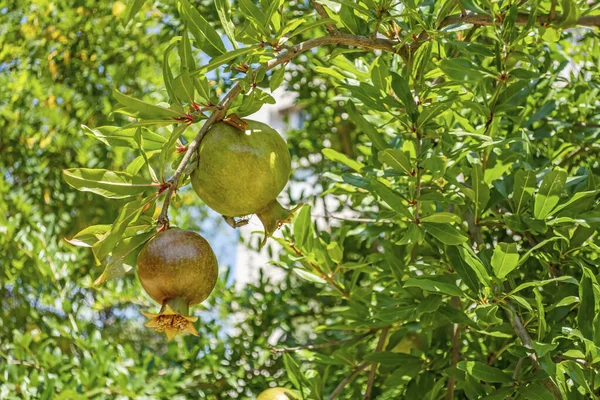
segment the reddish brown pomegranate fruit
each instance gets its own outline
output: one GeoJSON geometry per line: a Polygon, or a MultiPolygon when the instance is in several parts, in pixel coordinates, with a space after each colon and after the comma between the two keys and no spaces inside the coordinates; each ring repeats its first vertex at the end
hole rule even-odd
{"type": "Polygon", "coordinates": [[[143,288],[150,297],[162,306],[158,314],[143,313],[151,319],[146,325],[166,334],[170,341],[176,334],[186,331],[194,335],[199,336],[193,324],[198,318],[189,316],[189,307],[202,302],[210,295],[216,284],[218,276],[218,265],[216,257],[208,242],[199,234],[189,231],[175,228],[171,228],[160,233],[147,243],[138,256],[138,275],[143,288]]]}

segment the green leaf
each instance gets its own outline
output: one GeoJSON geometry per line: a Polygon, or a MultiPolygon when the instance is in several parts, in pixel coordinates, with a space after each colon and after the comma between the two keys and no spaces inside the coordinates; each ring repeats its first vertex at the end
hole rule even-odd
{"type": "Polygon", "coordinates": [[[301,249],[304,249],[305,243],[307,243],[308,238],[313,235],[313,227],[311,217],[311,205],[305,203],[295,217],[293,226],[294,240],[295,244],[301,249]]]}
{"type": "Polygon", "coordinates": [[[365,355],[363,359],[370,362],[379,364],[387,366],[392,366],[403,365],[407,363],[414,364],[420,364],[424,362],[424,360],[414,356],[408,354],[400,353],[389,351],[382,351],[378,352],[372,352],[365,355]]]}
{"type": "Polygon", "coordinates": [[[439,313],[449,319],[453,323],[459,324],[466,325],[474,329],[478,329],[478,325],[463,312],[457,309],[446,304],[441,305],[438,310],[439,313]]]}
{"type": "Polygon", "coordinates": [[[462,219],[457,215],[452,213],[446,212],[436,212],[436,213],[420,218],[420,222],[443,223],[450,223],[454,222],[458,223],[462,223],[462,219]]]}
{"type": "Polygon", "coordinates": [[[567,239],[561,236],[556,236],[545,240],[539,243],[526,252],[520,260],[518,264],[518,266],[524,264],[527,259],[533,254],[533,252],[554,241],[561,240],[567,241],[567,239]]]}
{"type": "Polygon", "coordinates": [[[374,147],[378,150],[382,150],[390,146],[388,144],[385,140],[380,132],[357,111],[355,106],[351,101],[347,101],[347,110],[351,120],[355,123],[359,130],[366,134],[372,142],[374,147]]]}
{"type": "Polygon", "coordinates": [[[138,118],[152,120],[174,120],[172,119],[183,117],[184,114],[170,109],[148,103],[126,95],[114,89],[113,94],[116,100],[125,107],[128,114],[138,118]]]}
{"type": "Polygon", "coordinates": [[[202,67],[198,70],[193,73],[192,76],[199,74],[203,74],[231,61],[239,57],[247,54],[252,52],[258,48],[258,46],[251,46],[249,47],[242,48],[235,50],[233,50],[219,56],[212,58],[210,62],[202,67]]]}
{"type": "Polygon", "coordinates": [[[327,281],[321,277],[311,272],[298,268],[294,268],[293,271],[295,273],[303,279],[314,283],[323,284],[327,283],[327,281]]]}
{"type": "Polygon", "coordinates": [[[545,176],[535,197],[534,208],[534,217],[537,219],[545,219],[551,212],[558,203],[567,178],[567,173],[564,169],[556,168],[545,176]]]}
{"type": "Polygon", "coordinates": [[[92,247],[92,245],[100,240],[106,232],[110,229],[111,225],[93,225],[84,229],[79,232],[71,239],[65,239],[69,244],[80,247],[92,247]]]}
{"type": "Polygon", "coordinates": [[[169,158],[174,150],[177,140],[185,130],[187,127],[186,125],[183,125],[174,127],[170,134],[167,142],[162,147],[159,159],[160,170],[162,179],[164,181],[165,174],[166,170],[165,168],[169,159],[169,158]]]}
{"type": "Polygon", "coordinates": [[[146,200],[138,200],[127,203],[124,207],[108,232],[97,242],[92,247],[95,256],[98,261],[104,260],[111,252],[121,239],[130,223],[134,222],[140,215],[144,205],[150,203],[146,200]]]}
{"type": "Polygon", "coordinates": [[[364,164],[360,162],[351,159],[347,156],[333,149],[329,148],[326,148],[322,150],[323,155],[328,159],[332,161],[341,163],[349,167],[357,172],[360,172],[364,166],[364,164]]]}
{"type": "Polygon", "coordinates": [[[537,281],[533,281],[524,283],[518,286],[509,293],[508,292],[507,296],[511,296],[516,293],[526,288],[535,287],[539,287],[544,286],[550,283],[557,282],[564,282],[573,284],[577,285],[580,283],[572,277],[568,276],[560,276],[562,277],[553,278],[545,280],[537,281]]]}
{"type": "Polygon", "coordinates": [[[125,198],[137,195],[157,187],[156,183],[146,181],[139,177],[130,175],[124,172],[109,171],[102,169],[73,168],[63,170],[63,177],[68,184],[78,190],[86,192],[91,192],[108,198],[119,199],[125,198]]]}
{"type": "Polygon", "coordinates": [[[251,0],[238,0],[238,2],[240,9],[245,16],[247,18],[254,23],[254,26],[261,31],[265,38],[270,36],[269,30],[267,27],[268,21],[266,16],[261,9],[256,6],[251,0]]]}
{"type": "Polygon", "coordinates": [[[579,386],[585,389],[589,395],[593,398],[597,395],[592,391],[582,368],[578,363],[572,360],[562,361],[561,364],[565,369],[570,378],[579,386]]]}
{"type": "Polygon", "coordinates": [[[112,251],[111,259],[100,276],[94,282],[95,285],[102,285],[108,280],[115,279],[123,276],[137,264],[137,256],[145,244],[157,234],[153,231],[127,238],[122,240],[112,251]]]}
{"type": "Polygon", "coordinates": [[[567,28],[572,27],[576,25],[579,18],[579,7],[575,0],[561,0],[562,12],[562,18],[559,23],[559,27],[563,28],[567,28]]]}
{"type": "Polygon", "coordinates": [[[384,184],[376,179],[372,179],[370,182],[370,188],[372,192],[376,194],[391,208],[399,214],[411,219],[413,218],[412,214],[404,203],[404,199],[384,184]]]}
{"type": "Polygon", "coordinates": [[[561,211],[566,209],[573,204],[582,199],[589,197],[594,196],[600,192],[598,189],[593,191],[577,192],[564,203],[559,205],[551,211],[550,215],[558,214],[561,211]]]}
{"type": "Polygon", "coordinates": [[[460,230],[447,223],[445,224],[425,222],[422,222],[421,225],[425,231],[440,241],[445,244],[454,246],[459,245],[467,241],[468,237],[463,234],[460,230]]]}
{"type": "Polygon", "coordinates": [[[211,57],[215,57],[226,53],[225,47],[218,33],[208,21],[203,17],[201,13],[188,2],[188,0],[180,0],[182,7],[182,16],[190,30],[190,31],[196,40],[196,47],[202,50],[211,57]]]}
{"type": "Polygon", "coordinates": [[[587,268],[583,268],[583,275],[580,281],[579,288],[579,294],[580,302],[577,315],[578,328],[585,337],[591,340],[594,340],[594,332],[593,321],[596,315],[596,303],[597,303],[594,291],[594,284],[596,280],[594,274],[587,268]]]}
{"type": "Polygon", "coordinates": [[[491,262],[492,267],[495,274],[498,278],[503,279],[518,266],[519,261],[519,257],[516,243],[504,243],[502,242],[497,244],[494,250],[491,262]]]}
{"type": "Polygon", "coordinates": [[[322,25],[329,24],[335,25],[336,21],[330,18],[321,18],[317,20],[309,23],[304,23],[299,26],[301,27],[297,29],[288,35],[288,39],[301,34],[305,32],[309,31],[317,27],[322,25]]]}
{"type": "Polygon", "coordinates": [[[393,91],[399,99],[404,105],[411,121],[416,122],[418,117],[415,113],[416,109],[414,98],[412,93],[410,89],[408,81],[403,77],[396,73],[392,73],[392,82],[391,82],[393,91]]]}
{"type": "Polygon", "coordinates": [[[555,400],[554,395],[544,386],[540,384],[536,383],[531,383],[530,385],[524,386],[519,387],[519,392],[523,397],[524,399],[533,400],[555,400]]]}
{"type": "MultiPolygon", "coordinates": [[[[83,124],[82,126],[85,134],[89,136],[93,137],[110,146],[131,148],[136,146],[135,136],[138,128],[123,128],[115,126],[104,126],[92,129],[83,124]]],[[[166,140],[163,136],[155,133],[146,128],[141,128],[141,133],[144,140],[143,143],[143,149],[147,152],[156,151],[161,149],[166,140]]]]}
{"type": "Polygon", "coordinates": [[[269,81],[269,85],[271,92],[273,92],[279,87],[280,87],[283,82],[285,74],[285,66],[281,66],[272,74],[269,81]]]}
{"type": "Polygon", "coordinates": [[[471,177],[471,185],[473,192],[473,198],[471,199],[473,202],[475,207],[474,212],[475,221],[478,222],[480,217],[482,213],[485,209],[488,202],[490,198],[490,190],[487,184],[485,183],[483,170],[481,164],[477,163],[472,164],[471,177]]]}
{"type": "Polygon", "coordinates": [[[446,249],[447,254],[452,267],[461,278],[464,283],[474,292],[478,293],[482,284],[485,286],[489,286],[489,277],[482,263],[475,257],[471,257],[463,246],[448,246],[446,249]]]}
{"type": "Polygon", "coordinates": [[[386,94],[388,93],[391,81],[389,70],[389,65],[387,61],[387,56],[382,56],[377,57],[373,62],[371,66],[371,80],[374,86],[378,89],[386,94]]]}
{"type": "Polygon", "coordinates": [[[382,163],[386,164],[396,171],[404,173],[409,176],[414,176],[414,167],[411,162],[408,156],[400,149],[386,149],[378,153],[378,160],[382,163]]]}
{"type": "Polygon", "coordinates": [[[343,252],[341,248],[337,242],[333,242],[327,245],[327,253],[331,259],[334,263],[338,264],[342,261],[343,257],[343,252]]]}
{"type": "Polygon", "coordinates": [[[453,296],[462,296],[465,294],[454,284],[435,279],[435,277],[430,277],[430,279],[423,277],[419,277],[417,278],[410,278],[404,283],[404,288],[415,287],[425,290],[429,292],[438,293],[442,293],[447,294],[453,296]]]}
{"type": "Polygon", "coordinates": [[[139,11],[142,7],[146,0],[128,0],[127,5],[127,7],[125,11],[123,21],[123,25],[127,25],[139,11]]]}
{"type": "Polygon", "coordinates": [[[475,67],[469,60],[462,58],[454,58],[450,59],[445,59],[440,62],[440,69],[450,78],[459,81],[468,81],[472,83],[477,83],[485,76],[483,72],[475,67]]]}
{"type": "Polygon", "coordinates": [[[457,368],[466,372],[470,375],[477,379],[485,382],[494,383],[509,383],[513,382],[512,377],[501,370],[497,368],[491,367],[487,365],[480,362],[472,361],[461,361],[457,364],[457,368]]]}
{"type": "Polygon", "coordinates": [[[516,215],[521,215],[526,208],[529,201],[533,195],[535,189],[536,179],[535,173],[533,171],[520,169],[516,172],[512,199],[513,209],[516,215]]]}
{"type": "Polygon", "coordinates": [[[284,352],[283,359],[285,368],[289,379],[296,388],[299,389],[302,387],[308,386],[305,376],[301,373],[300,367],[290,354],[284,352]]]}
{"type": "Polygon", "coordinates": [[[229,0],[215,0],[214,2],[217,13],[222,26],[225,33],[236,50],[238,47],[237,41],[235,37],[235,26],[231,20],[230,13],[231,13],[230,8],[229,0]]]}

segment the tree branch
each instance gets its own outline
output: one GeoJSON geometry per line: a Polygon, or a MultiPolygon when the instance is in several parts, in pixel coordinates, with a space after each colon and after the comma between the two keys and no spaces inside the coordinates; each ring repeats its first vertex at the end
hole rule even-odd
{"type": "Polygon", "coordinates": [[[329,397],[328,400],[333,400],[339,396],[345,387],[355,379],[363,370],[367,368],[370,364],[369,362],[365,362],[356,367],[352,374],[345,378],[336,388],[329,397]]]}
{"type": "MultiPolygon", "coordinates": [[[[505,300],[505,307],[507,308],[506,312],[515,332],[519,337],[526,348],[530,350],[528,355],[531,360],[535,370],[537,371],[541,369],[540,363],[532,346],[532,340],[523,324],[514,307],[508,300],[505,300]]],[[[562,395],[558,387],[552,379],[549,377],[543,380],[544,384],[556,399],[562,400],[562,395]]]]}
{"type": "MultiPolygon", "coordinates": [[[[372,366],[369,375],[367,387],[366,392],[365,390],[364,400],[371,400],[371,392],[374,384],[377,368],[377,364],[372,362],[372,366]]],[[[387,338],[389,327],[386,327],[382,329],[376,348],[375,352],[381,352],[387,338]]]]}

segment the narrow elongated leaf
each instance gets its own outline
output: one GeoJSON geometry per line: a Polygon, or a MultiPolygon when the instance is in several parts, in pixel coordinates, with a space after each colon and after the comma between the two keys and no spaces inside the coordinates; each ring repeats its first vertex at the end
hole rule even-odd
{"type": "Polygon", "coordinates": [[[440,68],[450,79],[461,81],[468,81],[474,83],[478,82],[484,77],[484,73],[473,65],[469,60],[462,58],[443,59],[440,64],[440,68]]]}
{"type": "Polygon", "coordinates": [[[138,200],[127,203],[124,207],[108,232],[97,242],[92,247],[94,255],[98,261],[104,260],[111,252],[119,242],[123,236],[129,224],[137,220],[140,215],[146,200],[138,200]]]}
{"type": "Polygon", "coordinates": [[[538,400],[555,400],[554,396],[544,385],[533,383],[526,386],[522,386],[519,388],[519,392],[525,399],[538,400]]]}
{"type": "Polygon", "coordinates": [[[477,223],[481,215],[484,210],[485,209],[490,197],[490,190],[484,179],[484,175],[481,164],[477,163],[472,164],[471,177],[471,184],[473,192],[473,196],[472,200],[474,204],[474,216],[477,223]]]}
{"type": "Polygon", "coordinates": [[[272,93],[273,92],[283,83],[283,82],[285,74],[285,66],[280,66],[271,76],[269,82],[269,87],[272,93]]]}
{"type": "Polygon", "coordinates": [[[448,223],[441,223],[422,222],[421,225],[425,231],[440,241],[445,244],[454,246],[459,245],[467,241],[468,237],[459,230],[448,223]]]}
{"type": "Polygon", "coordinates": [[[478,293],[481,287],[481,283],[477,273],[465,260],[459,250],[462,247],[454,246],[448,246],[446,251],[450,262],[454,270],[460,276],[462,280],[469,288],[476,293],[478,293]]]}
{"type": "Polygon", "coordinates": [[[509,383],[513,381],[510,375],[506,374],[501,370],[476,361],[462,361],[457,364],[458,369],[462,370],[466,372],[477,379],[485,382],[496,383],[509,383]]]}
{"type": "Polygon", "coordinates": [[[226,53],[226,50],[218,32],[213,27],[202,15],[198,10],[191,5],[187,0],[180,0],[183,12],[183,17],[196,41],[196,46],[210,56],[215,57],[226,53]]]}
{"type": "Polygon", "coordinates": [[[414,167],[409,159],[403,151],[399,149],[386,149],[378,153],[378,159],[380,162],[388,165],[395,170],[399,172],[402,172],[410,176],[414,176],[414,167]]]}
{"type": "Polygon", "coordinates": [[[410,364],[419,363],[423,363],[423,360],[417,357],[407,354],[389,351],[382,351],[378,352],[373,352],[369,353],[364,356],[364,360],[367,361],[387,366],[392,366],[403,365],[407,363],[412,363],[410,364]]]}
{"type": "Polygon", "coordinates": [[[172,120],[184,116],[184,114],[170,109],[148,103],[126,95],[114,89],[113,94],[116,100],[126,108],[130,115],[143,119],[158,120],[172,120]]]}
{"type": "Polygon", "coordinates": [[[249,46],[251,47],[240,48],[236,50],[233,50],[219,56],[212,58],[210,62],[199,69],[190,75],[194,76],[208,72],[239,57],[247,54],[252,52],[258,48],[258,46],[249,46]]]}
{"type": "MultiPolygon", "coordinates": [[[[122,128],[115,126],[104,126],[92,129],[84,125],[82,125],[85,134],[99,140],[107,145],[115,147],[124,147],[131,148],[137,145],[134,137],[138,128],[122,128]]],[[[148,152],[159,150],[166,141],[164,137],[145,128],[141,128],[141,134],[144,140],[143,145],[143,149],[148,152]]]]}
{"type": "Polygon", "coordinates": [[[514,189],[512,198],[513,210],[519,216],[526,208],[529,201],[533,195],[535,189],[536,179],[535,173],[530,170],[518,170],[515,175],[514,189]]]}
{"type": "Polygon", "coordinates": [[[505,278],[508,274],[518,266],[519,261],[519,257],[516,243],[498,243],[494,250],[491,262],[492,267],[496,276],[501,279],[505,278]]]}
{"type": "Polygon", "coordinates": [[[541,248],[547,244],[553,242],[553,241],[562,240],[566,241],[567,239],[561,236],[557,236],[550,238],[543,241],[539,243],[526,252],[520,260],[518,264],[518,266],[524,264],[527,259],[533,254],[533,252],[541,248]]]}
{"type": "Polygon", "coordinates": [[[373,62],[371,66],[371,80],[374,86],[378,89],[382,91],[387,94],[390,86],[391,80],[389,72],[389,65],[385,56],[378,56],[373,62]]]}
{"type": "MultiPolygon", "coordinates": [[[[478,278],[479,282],[481,282],[484,286],[489,287],[491,286],[491,278],[489,273],[486,267],[473,251],[471,247],[466,244],[462,246],[457,246],[454,248],[458,254],[459,258],[470,268],[474,271],[478,278]]],[[[448,250],[452,249],[448,246],[448,250]]]]}
{"type": "Polygon", "coordinates": [[[157,234],[153,231],[137,235],[136,236],[124,239],[113,249],[111,258],[101,275],[94,282],[95,285],[101,285],[108,280],[118,278],[123,276],[137,264],[137,256],[145,244],[157,234]]]}
{"type": "Polygon", "coordinates": [[[539,281],[527,282],[522,284],[518,286],[509,293],[508,292],[507,296],[511,296],[516,293],[524,289],[532,287],[539,287],[544,286],[550,283],[557,282],[565,282],[577,285],[580,283],[574,278],[569,276],[560,276],[562,277],[553,278],[545,280],[539,281]]]}
{"type": "Polygon", "coordinates": [[[130,175],[124,172],[111,171],[100,169],[73,168],[63,170],[63,175],[66,182],[71,186],[78,190],[86,192],[91,192],[108,198],[119,199],[137,195],[156,187],[155,183],[146,181],[139,177],[130,175]]]}
{"type": "Polygon", "coordinates": [[[414,218],[404,203],[404,199],[389,188],[384,184],[373,178],[370,183],[370,187],[371,191],[378,195],[388,206],[398,213],[410,219],[414,218]]]}
{"type": "Polygon", "coordinates": [[[301,278],[310,282],[321,284],[327,283],[327,281],[319,276],[311,272],[298,268],[294,268],[293,271],[295,273],[301,278]]]}
{"type": "Polygon", "coordinates": [[[550,216],[558,213],[566,209],[571,205],[580,200],[589,197],[594,196],[599,193],[598,189],[593,191],[577,192],[568,200],[564,203],[559,205],[550,212],[550,216]]]}
{"type": "Polygon", "coordinates": [[[64,239],[72,245],[82,247],[92,247],[93,244],[99,241],[106,232],[110,229],[111,225],[93,225],[86,228],[79,232],[71,239],[64,239]]]}
{"type": "Polygon", "coordinates": [[[535,197],[534,210],[533,214],[536,219],[545,219],[551,212],[558,203],[567,178],[567,172],[559,168],[556,168],[545,176],[535,197]]]}
{"type": "Polygon", "coordinates": [[[254,4],[251,0],[237,0],[241,10],[248,19],[253,22],[255,27],[261,31],[265,37],[271,36],[267,25],[268,21],[266,16],[261,9],[254,4]]]}
{"type": "Polygon", "coordinates": [[[412,122],[416,122],[418,117],[415,113],[416,108],[414,98],[409,86],[408,81],[403,77],[395,73],[391,73],[392,79],[391,84],[394,92],[399,99],[404,105],[409,116],[412,122]]]}
{"type": "MultiPolygon", "coordinates": [[[[311,206],[308,204],[304,204],[301,209],[296,216],[294,220],[293,228],[295,245],[301,249],[304,249],[305,244],[307,240],[313,233],[313,229],[311,217],[311,206]]],[[[306,250],[310,251],[310,249],[306,249],[306,250]]]]}
{"type": "Polygon", "coordinates": [[[333,149],[327,148],[322,150],[323,155],[330,160],[335,162],[339,162],[349,167],[357,172],[360,172],[364,166],[361,162],[351,159],[347,156],[333,149]]]}
{"type": "Polygon", "coordinates": [[[332,19],[328,18],[321,18],[317,20],[309,23],[300,24],[302,25],[297,29],[292,32],[288,37],[288,39],[301,34],[305,32],[309,31],[319,26],[321,26],[327,24],[331,24],[335,25],[336,21],[332,19]]]}
{"type": "Polygon", "coordinates": [[[357,126],[361,131],[367,135],[377,150],[382,150],[389,147],[382,134],[368,121],[359,113],[358,113],[354,104],[350,101],[348,101],[348,107],[347,109],[351,119],[357,126]]]}
{"type": "Polygon", "coordinates": [[[224,31],[235,49],[239,48],[235,36],[235,26],[231,20],[230,13],[230,9],[229,0],[215,0],[214,3],[222,26],[224,31]]]}
{"type": "Polygon", "coordinates": [[[142,7],[146,0],[128,0],[127,5],[127,7],[125,11],[123,21],[123,25],[127,25],[139,11],[142,7]]]}
{"type": "Polygon", "coordinates": [[[404,286],[405,288],[412,287],[417,287],[430,292],[447,294],[453,296],[462,296],[464,293],[454,284],[438,280],[419,277],[420,278],[410,278],[405,282],[404,286]]]}
{"type": "Polygon", "coordinates": [[[457,215],[452,213],[446,212],[439,212],[420,218],[421,222],[444,223],[451,223],[453,222],[458,223],[462,223],[462,219],[457,215]]]}
{"type": "Polygon", "coordinates": [[[596,279],[593,274],[588,268],[584,268],[582,277],[579,286],[579,294],[580,302],[577,315],[577,318],[579,329],[586,338],[593,340],[594,336],[593,328],[593,321],[596,315],[596,300],[594,290],[594,283],[596,279]]]}

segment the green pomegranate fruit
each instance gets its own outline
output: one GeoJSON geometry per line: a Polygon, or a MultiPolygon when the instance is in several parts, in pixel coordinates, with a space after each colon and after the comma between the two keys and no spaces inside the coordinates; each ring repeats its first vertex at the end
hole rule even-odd
{"type": "Polygon", "coordinates": [[[299,398],[294,392],[288,389],[284,388],[277,387],[275,388],[271,388],[264,391],[258,396],[257,400],[298,400],[299,398]]]}
{"type": "Polygon", "coordinates": [[[161,332],[165,332],[170,341],[176,334],[186,331],[197,336],[198,334],[193,324],[198,318],[189,316],[189,306],[201,303],[209,296],[216,284],[218,276],[218,265],[216,257],[211,247],[203,237],[196,233],[175,228],[171,228],[158,234],[148,242],[138,255],[138,275],[143,288],[150,297],[162,306],[158,314],[143,313],[152,320],[146,326],[152,327],[161,332]]]}
{"type": "Polygon", "coordinates": [[[283,208],[275,199],[285,186],[291,173],[291,158],[285,142],[277,132],[266,124],[246,119],[247,129],[242,130],[224,122],[217,123],[210,128],[199,147],[199,161],[191,176],[192,185],[197,194],[209,207],[227,217],[239,217],[255,214],[259,217],[265,229],[265,240],[282,224],[291,218],[291,212],[283,208]]]}

